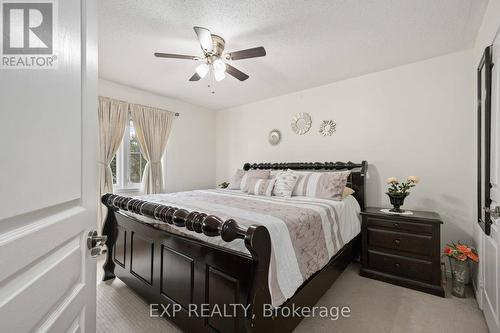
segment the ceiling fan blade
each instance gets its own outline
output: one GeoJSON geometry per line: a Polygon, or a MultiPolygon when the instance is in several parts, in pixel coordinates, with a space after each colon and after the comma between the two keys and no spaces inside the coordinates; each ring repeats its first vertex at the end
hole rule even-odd
{"type": "Polygon", "coordinates": [[[193,60],[197,60],[200,58],[196,56],[184,55],[175,54],[161,53],[154,53],[155,57],[166,58],[185,59],[193,60]]]}
{"type": "Polygon", "coordinates": [[[249,76],[232,66],[228,64],[226,64],[226,73],[227,73],[232,76],[241,81],[244,81],[249,78],[249,76]]]}
{"type": "Polygon", "coordinates": [[[198,81],[202,78],[196,73],[194,73],[194,75],[188,80],[191,81],[198,81]]]}
{"type": "Polygon", "coordinates": [[[211,33],[208,29],[200,27],[196,27],[192,28],[194,29],[200,43],[201,47],[204,51],[205,52],[211,52],[213,49],[213,43],[211,33]]]}
{"type": "Polygon", "coordinates": [[[264,47],[255,47],[257,48],[253,48],[234,52],[229,53],[229,59],[234,60],[246,59],[249,58],[262,57],[266,55],[266,51],[265,51],[264,47]]]}

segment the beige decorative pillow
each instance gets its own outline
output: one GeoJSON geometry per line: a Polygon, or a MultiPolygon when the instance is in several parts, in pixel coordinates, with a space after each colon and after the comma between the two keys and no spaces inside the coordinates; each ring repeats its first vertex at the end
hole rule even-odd
{"type": "Polygon", "coordinates": [[[299,177],[299,176],[290,170],[277,175],[276,180],[272,194],[276,196],[287,197],[291,197],[294,188],[299,177]]]}
{"type": "Polygon", "coordinates": [[[355,192],[354,190],[346,186],[343,191],[342,195],[342,199],[344,199],[350,195],[354,194],[355,192]]]}
{"type": "Polygon", "coordinates": [[[242,179],[246,172],[244,170],[240,169],[238,169],[231,179],[229,184],[228,189],[235,190],[237,190],[241,188],[241,183],[242,179]]]}
{"type": "Polygon", "coordinates": [[[329,199],[337,200],[341,200],[344,189],[347,183],[347,180],[351,172],[349,171],[343,171],[339,172],[313,172],[303,175],[298,185],[293,193],[296,195],[329,199]]]}
{"type": "Polygon", "coordinates": [[[248,192],[248,182],[250,178],[254,178],[269,179],[270,177],[270,171],[268,170],[250,170],[246,172],[241,181],[241,183],[240,187],[242,191],[247,192],[248,192]]]}
{"type": "Polygon", "coordinates": [[[272,194],[272,190],[273,190],[276,179],[269,179],[251,178],[249,181],[249,186],[248,193],[251,194],[258,195],[271,196],[272,194]]]}
{"type": "Polygon", "coordinates": [[[303,196],[305,184],[307,184],[307,181],[310,176],[310,175],[314,173],[310,171],[300,171],[290,170],[288,171],[293,171],[299,177],[295,187],[292,193],[292,196],[303,196]]]}

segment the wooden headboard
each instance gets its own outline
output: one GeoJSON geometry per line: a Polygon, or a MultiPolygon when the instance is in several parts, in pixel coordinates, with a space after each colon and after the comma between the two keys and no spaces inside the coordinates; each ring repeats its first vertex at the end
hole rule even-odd
{"type": "Polygon", "coordinates": [[[345,162],[307,162],[263,163],[245,163],[243,167],[244,170],[257,169],[268,169],[279,170],[284,169],[317,171],[334,170],[350,170],[351,172],[349,177],[347,186],[356,191],[354,195],[360,205],[362,210],[364,210],[366,206],[365,197],[365,181],[368,165],[367,161],[362,161],[361,163],[345,162]]]}

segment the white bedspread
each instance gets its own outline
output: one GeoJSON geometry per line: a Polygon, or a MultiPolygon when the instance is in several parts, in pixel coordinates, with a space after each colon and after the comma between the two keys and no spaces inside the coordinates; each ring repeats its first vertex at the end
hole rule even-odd
{"type": "MultiPolygon", "coordinates": [[[[225,220],[231,218],[245,226],[256,224],[265,225],[270,233],[272,245],[272,252],[269,276],[269,286],[273,306],[279,306],[292,296],[305,280],[325,266],[332,257],[347,243],[360,233],[360,207],[355,198],[350,196],[341,201],[298,196],[289,198],[256,196],[233,190],[206,190],[141,196],[140,199],[183,208],[190,211],[194,210],[217,216],[225,220]]],[[[220,246],[248,254],[243,241],[239,239],[228,243],[223,241],[220,237],[209,237],[186,229],[168,225],[173,231],[220,246]]],[[[149,219],[136,215],[140,219],[151,222],[149,219]]]]}

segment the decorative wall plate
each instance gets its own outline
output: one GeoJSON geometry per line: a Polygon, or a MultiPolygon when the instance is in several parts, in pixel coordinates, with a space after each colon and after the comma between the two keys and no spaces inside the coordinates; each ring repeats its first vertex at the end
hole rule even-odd
{"type": "Polygon", "coordinates": [[[311,122],[311,117],[308,113],[302,112],[296,114],[292,120],[291,125],[292,131],[299,135],[302,135],[308,132],[311,126],[312,120],[311,122]]]}
{"type": "Polygon", "coordinates": [[[332,121],[334,120],[325,120],[321,123],[319,133],[324,136],[331,136],[336,130],[336,124],[332,121]]]}
{"type": "Polygon", "coordinates": [[[275,145],[279,144],[279,143],[281,140],[281,133],[278,129],[275,129],[271,130],[268,136],[268,140],[270,144],[274,146],[275,145]]]}

